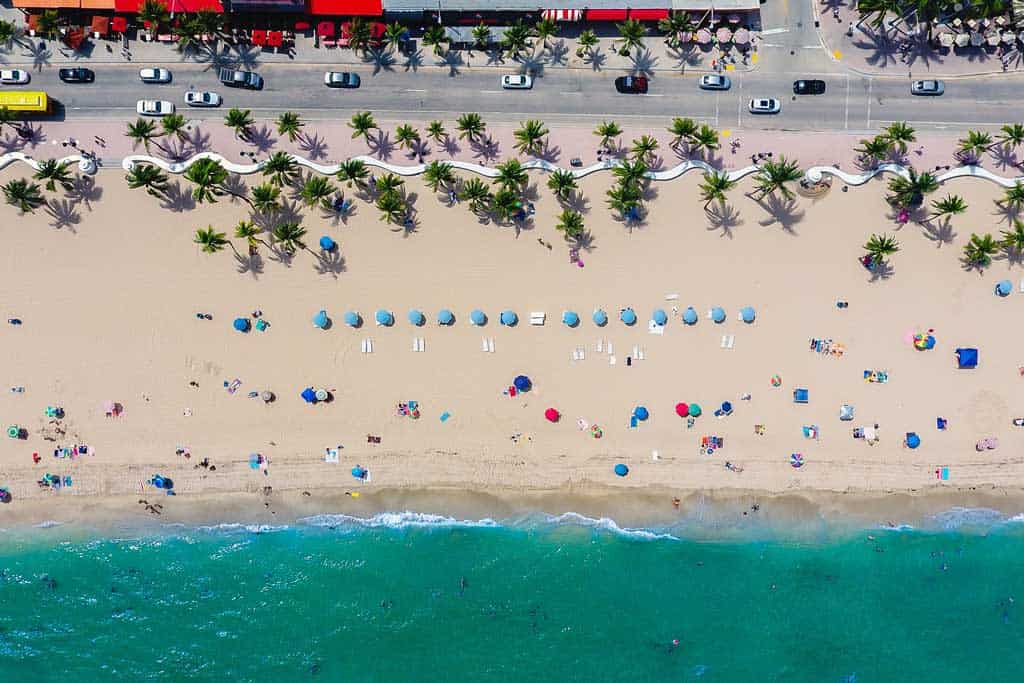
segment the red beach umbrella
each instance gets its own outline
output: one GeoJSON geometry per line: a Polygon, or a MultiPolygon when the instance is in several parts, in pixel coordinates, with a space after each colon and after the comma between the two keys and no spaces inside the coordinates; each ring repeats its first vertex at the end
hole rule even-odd
{"type": "Polygon", "coordinates": [[[557,422],[560,418],[560,413],[556,409],[552,408],[548,408],[545,412],[545,418],[549,421],[553,423],[557,422]]]}
{"type": "Polygon", "coordinates": [[[675,410],[678,416],[683,417],[689,417],[689,407],[687,403],[676,403],[675,410]]]}

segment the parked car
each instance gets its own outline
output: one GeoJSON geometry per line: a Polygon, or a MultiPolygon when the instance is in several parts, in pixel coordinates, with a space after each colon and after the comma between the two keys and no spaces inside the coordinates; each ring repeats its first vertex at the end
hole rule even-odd
{"type": "Polygon", "coordinates": [[[63,68],[59,69],[58,74],[60,80],[66,83],[92,83],[95,79],[95,73],[90,69],[82,67],[73,67],[71,68],[63,68]]]}
{"type": "Polygon", "coordinates": [[[229,87],[238,87],[255,90],[261,90],[264,84],[264,80],[259,74],[250,71],[236,70],[222,67],[219,71],[219,79],[221,83],[229,87]]]}
{"type": "Polygon", "coordinates": [[[329,87],[336,88],[345,88],[350,89],[359,88],[361,84],[361,79],[357,74],[350,72],[345,72],[329,71],[324,74],[324,84],[329,87]]]}
{"type": "Polygon", "coordinates": [[[172,82],[172,74],[168,69],[162,68],[144,68],[139,71],[140,80],[146,83],[155,83],[159,84],[172,82]]]}
{"type": "Polygon", "coordinates": [[[826,83],[822,80],[798,80],[793,82],[793,92],[797,95],[817,95],[824,94],[826,90],[826,83]]]}
{"type": "Polygon", "coordinates": [[[175,113],[175,105],[169,101],[159,100],[139,100],[136,107],[138,115],[160,117],[169,115],[175,113]]]}
{"type": "Polygon", "coordinates": [[[615,79],[615,88],[619,93],[638,94],[646,94],[648,91],[648,78],[641,76],[623,76],[615,79]]]}
{"type": "Polygon", "coordinates": [[[731,79],[727,76],[719,74],[706,74],[701,76],[698,81],[700,88],[706,90],[729,90],[731,86],[731,79]]]}
{"type": "Polygon", "coordinates": [[[214,92],[206,91],[196,91],[190,90],[185,93],[185,102],[188,106],[195,107],[219,107],[222,103],[222,99],[220,95],[214,92]]]}
{"type": "Polygon", "coordinates": [[[531,76],[522,74],[508,74],[502,76],[501,81],[502,88],[507,89],[531,89],[533,84],[533,80],[531,76]]]}
{"type": "Polygon", "coordinates": [[[30,75],[27,71],[19,69],[6,69],[4,70],[0,70],[0,83],[5,84],[26,84],[30,82],[30,75]]]}
{"type": "Polygon", "coordinates": [[[755,114],[775,114],[780,112],[781,108],[781,104],[779,100],[772,98],[761,98],[759,99],[750,99],[748,106],[749,112],[755,114]]]}
{"type": "Polygon", "coordinates": [[[944,82],[940,80],[917,80],[912,83],[911,91],[913,95],[928,96],[941,96],[944,92],[944,82]]]}

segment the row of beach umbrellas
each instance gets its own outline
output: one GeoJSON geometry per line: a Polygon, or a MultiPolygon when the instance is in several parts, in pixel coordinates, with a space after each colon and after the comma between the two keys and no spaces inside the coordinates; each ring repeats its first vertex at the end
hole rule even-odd
{"type": "MultiPolygon", "coordinates": [[[[386,309],[378,309],[374,315],[374,321],[377,325],[389,327],[395,324],[395,315],[386,309]]],[[[313,326],[325,330],[331,326],[331,320],[325,310],[321,310],[312,317],[313,326]]],[[[427,318],[420,309],[411,309],[406,316],[410,324],[418,327],[426,324],[427,318]]],[[[568,310],[562,313],[562,323],[571,328],[578,327],[582,319],[576,311],[568,310]]],[[[634,309],[627,307],[620,311],[619,318],[622,323],[628,326],[636,325],[638,317],[634,309]]],[[[500,313],[499,320],[500,324],[506,326],[515,326],[519,319],[517,313],[509,308],[500,313]]],[[[447,326],[455,324],[455,314],[449,309],[442,309],[438,312],[436,320],[439,325],[447,326]]],[[[344,315],[345,325],[358,328],[364,323],[360,312],[349,310],[344,315]]],[[[591,316],[593,323],[599,327],[607,326],[610,316],[602,309],[595,309],[591,316]]],[[[486,313],[478,309],[474,309],[469,316],[471,324],[478,326],[486,325],[489,319],[486,313]]],[[[697,312],[692,306],[682,311],[681,318],[686,325],[695,325],[699,319],[697,312]]],[[[653,311],[651,319],[659,327],[668,324],[669,316],[665,310],[659,308],[653,311]]],[[[756,318],[756,310],[752,307],[748,306],[740,309],[739,318],[742,322],[753,323],[756,318]]],[[[724,308],[715,307],[709,310],[708,316],[714,323],[723,323],[727,317],[724,308]]]]}

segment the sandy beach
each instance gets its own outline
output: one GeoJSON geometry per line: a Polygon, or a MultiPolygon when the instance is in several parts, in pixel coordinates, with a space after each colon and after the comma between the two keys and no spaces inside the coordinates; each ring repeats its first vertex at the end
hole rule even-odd
{"type": "MultiPolygon", "coordinates": [[[[195,229],[209,225],[230,234],[248,207],[237,200],[173,211],[125,185],[121,171],[103,170],[89,206],[78,206],[79,219],[58,230],[45,212],[22,216],[5,206],[8,246],[1,257],[5,316],[25,323],[2,328],[6,384],[26,391],[0,394],[4,423],[28,429],[28,438],[0,441],[0,481],[15,497],[0,513],[13,519],[70,521],[91,507],[145,516],[135,499],[159,494],[165,522],[196,518],[196,507],[238,493],[262,516],[267,485],[278,495],[331,501],[332,512],[403,504],[402,491],[467,492],[513,498],[549,494],[571,503],[631,492],[664,504],[698,495],[808,495],[821,510],[830,498],[898,493],[899,508],[915,514],[907,498],[1021,500],[1023,431],[1010,424],[1022,412],[1017,327],[1024,295],[993,296],[998,279],[1020,280],[1020,267],[1000,257],[983,275],[962,269],[959,254],[970,233],[1005,230],[994,204],[999,188],[980,180],[961,180],[939,191],[962,194],[970,208],[952,220],[951,242],[936,240],[917,224],[895,227],[882,180],[813,200],[801,197],[777,219],[743,194],[754,187],[748,179],[729,195],[736,217],[730,226],[711,225],[698,200],[698,174],[653,186],[647,221],[631,230],[613,218],[603,198],[611,176],[598,174],[581,182],[592,241],[580,267],[569,262],[567,245],[553,228],[559,208],[536,173],[536,214],[524,230],[481,222],[464,206],[449,207],[417,179],[409,179],[420,226],[412,233],[392,230],[364,200],[344,225],[297,205],[311,247],[322,234],[338,240],[341,258],[328,268],[306,251],[281,264],[264,249],[262,268],[241,267],[230,250],[207,256],[192,241],[195,229]],[[874,232],[895,234],[901,245],[888,276],[874,280],[858,260],[867,237],[874,232]],[[239,334],[231,321],[258,309],[271,326],[265,331],[239,334]],[[46,441],[46,406],[62,406],[64,434],[46,441]],[[953,349],[977,346],[981,361],[975,370],[957,370],[953,349]],[[705,411],[691,429],[673,410],[678,401],[699,402],[705,411]],[[308,406],[298,394],[308,385],[331,389],[333,402],[308,406]],[[840,358],[810,351],[810,338],[830,338],[846,349],[840,358]],[[54,492],[35,484],[46,472],[73,477],[73,486],[54,492]],[[933,328],[938,342],[932,351],[915,351],[908,336],[933,328]],[[532,377],[534,389],[513,398],[503,394],[518,373],[532,377]],[[174,479],[174,499],[143,483],[157,472],[174,479]],[[93,455],[54,459],[53,448],[86,443],[93,455]],[[876,446],[852,438],[851,427],[879,424],[876,446]],[[649,334],[647,321],[656,307],[670,313],[663,334],[649,334]],[[702,436],[722,436],[726,445],[711,455],[700,453],[702,436]],[[356,331],[343,324],[343,313],[357,309],[368,323],[356,331]],[[396,404],[418,400],[421,419],[398,416],[396,404]],[[330,330],[315,329],[310,318],[323,308],[335,322],[330,330]],[[499,326],[498,314],[508,307],[520,314],[517,328],[499,326]],[[678,314],[691,305],[702,315],[697,326],[683,326],[678,314]],[[638,404],[649,408],[651,418],[630,429],[630,415],[638,404]],[[378,307],[395,313],[391,329],[372,324],[378,307]],[[441,307],[455,311],[456,325],[442,328],[434,320],[441,307]],[[424,311],[428,324],[416,329],[405,320],[411,307],[424,311]],[[704,317],[710,307],[723,306],[729,317],[719,326],[704,317]],[[606,309],[612,321],[600,329],[589,320],[595,307],[606,309]],[[748,304],[758,311],[754,325],[737,321],[737,311],[748,304]],[[865,369],[888,371],[887,384],[865,383],[865,369]],[[640,323],[626,328],[616,314],[631,305],[640,323]],[[266,473],[248,467],[253,452],[270,458],[266,473]],[[468,324],[474,307],[491,317],[484,329],[468,324]],[[576,330],[559,323],[564,309],[581,314],[576,330]],[[358,482],[348,473],[356,463],[370,470],[370,482],[358,482]],[[711,413],[723,400],[733,403],[733,414],[720,420],[711,413]],[[577,419],[602,427],[603,439],[577,429],[577,419]],[[104,417],[106,400],[124,405],[120,418],[104,417]],[[277,393],[270,405],[246,395],[262,389],[277,393]],[[340,445],[340,463],[324,463],[324,449],[340,445]],[[810,403],[794,405],[792,391],[808,388],[810,403]],[[852,423],[838,418],[842,403],[856,407],[852,423]],[[920,434],[920,448],[903,447],[905,432],[920,434]],[[975,442],[998,438],[999,448],[977,452],[975,442]],[[545,326],[529,325],[531,311],[547,312],[545,326]],[[549,406],[563,414],[556,425],[543,419],[549,406]],[[803,425],[818,425],[818,439],[804,438],[803,425]],[[494,353],[481,352],[481,338],[494,339],[494,353]],[[629,477],[615,477],[616,463],[629,465],[629,477]],[[412,338],[424,339],[425,352],[411,352],[412,338]],[[804,467],[790,467],[792,453],[803,454],[804,467]],[[373,354],[359,352],[365,338],[373,339],[373,354]],[[733,349],[721,349],[722,335],[734,336],[733,349]],[[232,395],[223,386],[236,378],[242,383],[232,395]],[[345,490],[364,493],[365,502],[345,497],[345,490]],[[645,358],[626,364],[635,346],[645,358]],[[217,471],[196,467],[206,457],[217,471]]],[[[0,172],[0,182],[28,175],[23,165],[0,172]]],[[[316,509],[300,500],[289,514],[316,509]]]]}

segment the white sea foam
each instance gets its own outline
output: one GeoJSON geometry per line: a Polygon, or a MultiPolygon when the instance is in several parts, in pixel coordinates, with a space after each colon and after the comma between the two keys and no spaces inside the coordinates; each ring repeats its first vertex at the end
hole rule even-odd
{"type": "Polygon", "coordinates": [[[53,520],[45,520],[35,525],[36,528],[46,529],[55,527],[63,525],[64,523],[59,521],[53,520]]]}
{"type": "Polygon", "coordinates": [[[286,525],[243,524],[239,523],[220,523],[222,524],[199,526],[198,529],[202,531],[213,532],[243,532],[256,534],[283,531],[290,528],[286,525]]]}
{"type": "Polygon", "coordinates": [[[298,521],[309,526],[320,527],[338,527],[393,528],[397,529],[410,528],[448,527],[495,528],[502,526],[490,518],[478,520],[458,520],[454,518],[434,514],[405,511],[403,512],[384,512],[365,518],[342,514],[321,514],[299,519],[298,521]]]}
{"type": "Polygon", "coordinates": [[[988,508],[976,508],[954,507],[946,511],[935,514],[931,519],[936,524],[943,530],[957,530],[963,527],[991,527],[1007,521],[1007,516],[996,510],[988,508]]]}
{"type": "Polygon", "coordinates": [[[645,540],[679,540],[676,536],[666,533],[661,533],[645,529],[621,527],[613,520],[605,517],[593,518],[574,512],[567,512],[557,516],[546,516],[546,521],[553,524],[567,524],[599,529],[630,538],[645,540]]]}

